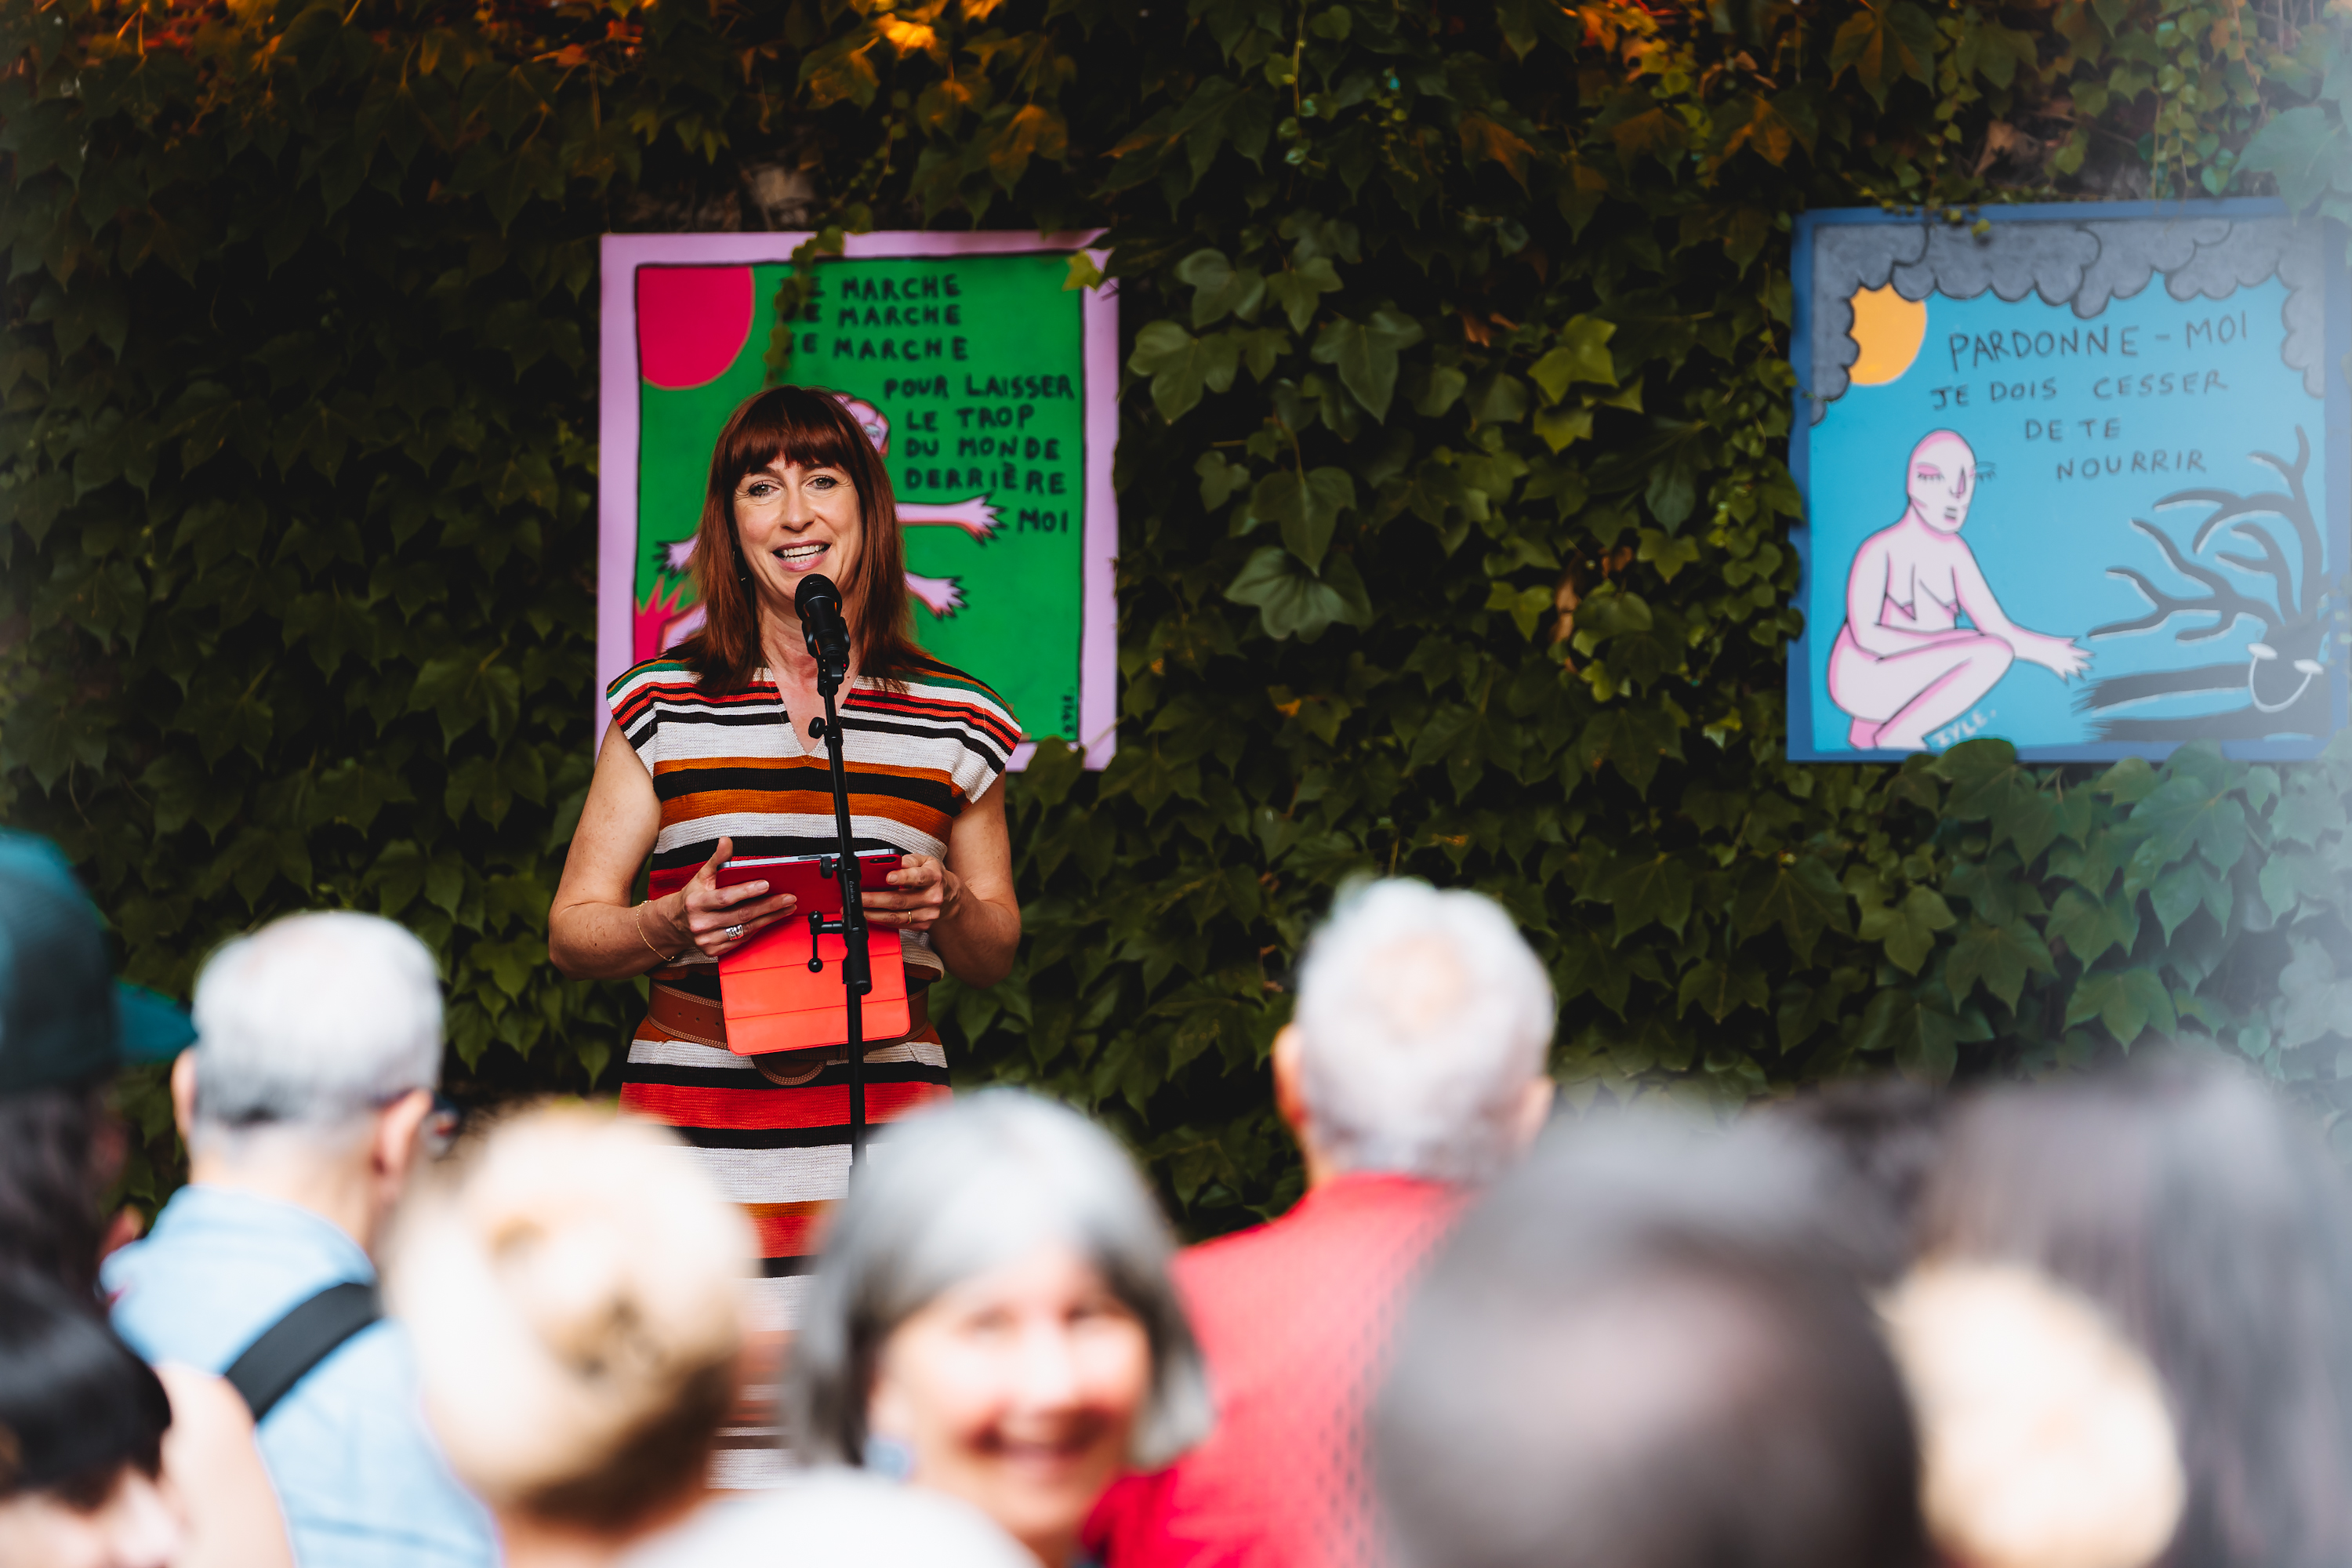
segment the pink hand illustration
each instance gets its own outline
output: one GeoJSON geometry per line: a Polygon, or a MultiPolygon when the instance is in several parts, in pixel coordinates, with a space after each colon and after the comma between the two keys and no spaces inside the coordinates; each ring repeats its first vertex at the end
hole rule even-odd
{"type": "Polygon", "coordinates": [[[942,525],[961,528],[975,540],[984,542],[993,536],[1000,510],[984,493],[960,501],[946,503],[900,502],[897,509],[902,525],[942,525]]]}
{"type": "Polygon", "coordinates": [[[905,574],[908,590],[936,618],[948,619],[965,605],[959,578],[928,578],[910,572],[905,574]]]}

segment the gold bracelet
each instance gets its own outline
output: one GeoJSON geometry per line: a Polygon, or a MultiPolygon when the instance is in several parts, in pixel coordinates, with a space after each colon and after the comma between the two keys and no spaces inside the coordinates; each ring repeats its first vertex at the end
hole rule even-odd
{"type": "Polygon", "coordinates": [[[642,903],[633,908],[633,924],[641,940],[663,964],[675,963],[683,956],[683,952],[676,956],[663,954],[644,932],[642,925],[642,913],[647,903],[642,903]]]}

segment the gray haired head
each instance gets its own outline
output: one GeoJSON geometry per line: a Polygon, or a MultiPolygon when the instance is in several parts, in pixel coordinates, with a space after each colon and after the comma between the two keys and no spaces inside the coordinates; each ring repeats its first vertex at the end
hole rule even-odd
{"type": "Polygon", "coordinates": [[[1485,895],[1401,879],[1372,882],[1343,893],[1301,964],[1297,1016],[1306,1108],[1316,1142],[1343,1169],[1403,1173],[1436,1180],[1476,1181],[1496,1175],[1517,1152],[1514,1126],[1528,1084],[1542,1072],[1557,1015],[1549,978],[1505,910],[1485,895]]]}
{"type": "Polygon", "coordinates": [[[200,1138],[278,1127],[332,1132],[409,1091],[436,1086],[441,1058],[443,1008],[435,961],[418,938],[388,920],[350,910],[288,916],[224,945],[210,957],[197,982],[192,1011],[196,1031],[196,1115],[200,1138]]]}
{"type": "Polygon", "coordinates": [[[1132,1442],[1131,1460],[1142,1469],[1163,1466],[1207,1434],[1212,1411],[1200,1354],[1166,1270],[1174,1246],[1163,1218],[1127,1153],[1108,1132],[1065,1107],[1018,1090],[990,1089],[894,1127],[835,1215],[798,1331],[782,1395],[787,1432],[796,1457],[807,1464],[863,1462],[868,1398],[882,1346],[898,1327],[958,1283],[1057,1243],[1077,1251],[1144,1327],[1152,1354],[1152,1387],[1132,1442]]]}

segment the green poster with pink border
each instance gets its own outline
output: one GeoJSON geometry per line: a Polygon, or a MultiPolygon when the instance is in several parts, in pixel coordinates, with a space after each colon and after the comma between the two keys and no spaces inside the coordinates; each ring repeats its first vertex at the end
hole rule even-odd
{"type": "MultiPolygon", "coordinates": [[[[1093,235],[898,233],[850,237],[842,254],[818,262],[814,290],[793,320],[789,380],[837,392],[883,454],[905,530],[908,584],[917,640],[929,652],[984,680],[1007,699],[1024,726],[1018,767],[1040,737],[1057,736],[1085,747],[1090,767],[1106,765],[1115,742],[1117,510],[1110,480],[1118,382],[1115,285],[1075,287],[1072,258],[1093,235]]],[[[733,408],[771,383],[767,357],[779,326],[775,300],[805,234],[607,235],[604,240],[597,733],[609,720],[600,691],[619,672],[676,643],[700,624],[690,579],[691,550],[715,438],[733,408]]]]}

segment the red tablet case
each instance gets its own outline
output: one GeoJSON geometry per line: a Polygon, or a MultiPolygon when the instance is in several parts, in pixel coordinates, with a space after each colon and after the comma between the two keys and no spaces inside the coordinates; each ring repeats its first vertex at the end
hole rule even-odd
{"type": "MultiPolygon", "coordinates": [[[[843,935],[823,935],[814,940],[821,969],[811,972],[810,900],[804,898],[793,914],[719,962],[729,1049],[736,1055],[751,1056],[845,1044],[848,1040],[846,1002],[840,966],[847,950],[843,935]]],[[[887,1040],[905,1035],[911,1026],[908,996],[896,930],[867,931],[873,988],[864,998],[860,1031],[865,1041],[887,1040]]],[[[895,854],[886,860],[861,856],[861,887],[887,889],[886,875],[898,867],[895,854]]],[[[798,891],[791,860],[775,862],[772,892],[798,891]]],[[[720,874],[722,883],[755,879],[768,871],[755,863],[730,877],[743,862],[731,862],[720,874]]],[[[832,911],[838,912],[837,885],[827,879],[819,887],[835,892],[832,911]]]]}

